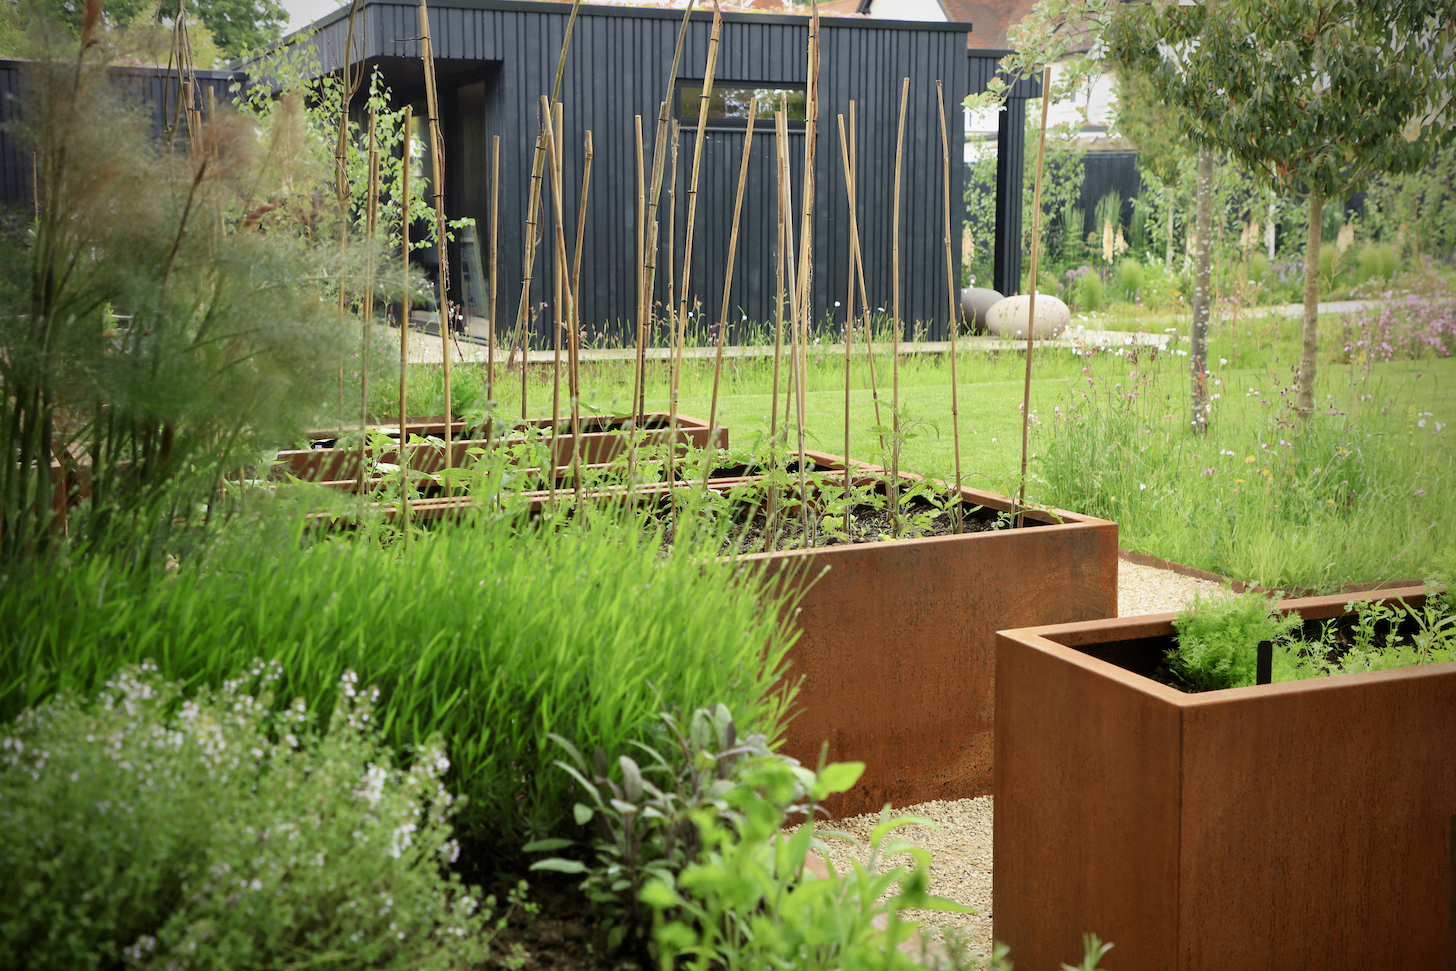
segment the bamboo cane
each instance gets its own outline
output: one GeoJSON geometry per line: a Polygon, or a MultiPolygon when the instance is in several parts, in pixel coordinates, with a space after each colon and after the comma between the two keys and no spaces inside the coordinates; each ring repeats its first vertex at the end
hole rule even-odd
{"type": "MultiPolygon", "coordinates": [[[[854,274],[858,280],[861,306],[864,320],[863,327],[876,426],[883,429],[877,385],[870,304],[867,294],[860,236],[857,230],[857,143],[856,104],[852,99],[849,103],[849,140],[846,187],[850,200],[851,224],[854,229],[851,235],[851,245],[855,267],[854,274]]],[[[881,430],[879,437],[881,456],[885,453],[884,435],[881,430]]]]}
{"type": "Polygon", "coordinates": [[[442,355],[445,417],[443,438],[444,442],[445,495],[450,496],[453,490],[449,472],[453,464],[452,433],[453,412],[452,408],[450,344],[451,319],[449,299],[449,263],[444,201],[444,145],[440,128],[438,98],[431,34],[426,0],[419,0],[418,7],[421,37],[421,52],[426,90],[432,173],[431,185],[435,211],[437,258],[437,315],[439,323],[442,355]]]}
{"type": "MultiPolygon", "coordinates": [[[[811,295],[813,232],[814,174],[817,149],[817,123],[819,92],[820,46],[819,40],[820,22],[817,0],[811,0],[810,30],[807,48],[808,76],[806,86],[806,107],[801,241],[799,264],[800,309],[804,319],[799,333],[801,342],[799,387],[801,395],[807,391],[807,367],[810,332],[813,324],[811,295]]],[[[801,459],[801,479],[803,472],[803,463],[801,459]]]]}
{"type": "MultiPolygon", "coordinates": [[[[804,438],[804,406],[801,357],[803,317],[801,313],[800,297],[801,289],[797,282],[790,286],[790,317],[794,331],[791,337],[790,392],[794,406],[797,436],[798,468],[800,475],[800,508],[805,546],[811,545],[807,501],[804,438]]],[[[789,184],[789,163],[787,143],[787,113],[785,109],[780,116],[780,204],[787,220],[792,216],[792,196],[789,184]]],[[[790,281],[797,280],[792,247],[786,247],[787,276],[790,281]]]]}
{"type": "MultiPolygon", "coordinates": [[[[542,172],[545,161],[544,145],[539,138],[532,164],[532,176],[527,209],[528,213],[524,260],[525,264],[523,286],[518,306],[517,322],[506,364],[507,370],[513,366],[516,348],[520,348],[522,356],[522,419],[526,419],[526,378],[528,355],[528,324],[530,301],[530,289],[537,246],[539,242],[539,231],[535,221],[540,207],[542,172]]],[[[552,90],[548,104],[554,104],[559,100],[566,58],[579,8],[583,0],[573,0],[563,37],[552,90]]]]}
{"type": "Polygon", "coordinates": [[[943,152],[944,242],[949,302],[951,405],[956,486],[953,522],[956,533],[963,532],[961,449],[958,411],[957,372],[958,288],[954,274],[951,241],[951,210],[949,142],[944,107],[944,93],[942,81],[937,80],[936,84],[943,152]]]}
{"type": "MultiPolygon", "coordinates": [[[[852,243],[849,250],[844,341],[845,345],[844,396],[844,532],[848,541],[851,522],[850,502],[852,491],[850,464],[852,343],[854,320],[854,290],[855,276],[854,249],[852,243]]],[[[857,232],[852,181],[849,169],[844,117],[842,113],[837,115],[842,161],[846,178],[846,191],[849,204],[851,237],[857,237],[857,232]]]]}
{"type": "Polygon", "coordinates": [[[1042,83],[1042,111],[1032,215],[1032,231],[1029,302],[1028,310],[1026,362],[1022,410],[1023,421],[1022,427],[1021,474],[1017,500],[1013,507],[1016,515],[1016,527],[1021,527],[1024,522],[1025,489],[1028,463],[1029,401],[1031,380],[1039,247],[1039,229],[1041,209],[1041,194],[1050,86],[1050,67],[1044,67],[1042,83]]]}
{"type": "Polygon", "coordinates": [[[670,122],[670,159],[671,171],[668,190],[667,294],[664,302],[668,326],[669,368],[668,372],[669,398],[675,397],[676,389],[675,385],[677,345],[677,325],[674,298],[676,292],[675,279],[676,251],[675,244],[676,188],[678,168],[678,151],[680,140],[680,126],[676,118],[670,122]]]}
{"type": "Polygon", "coordinates": [[[900,344],[902,328],[900,298],[900,213],[903,146],[909,86],[909,77],[903,78],[895,164],[892,243],[892,314],[893,336],[892,361],[893,388],[892,397],[892,425],[890,499],[890,511],[892,535],[899,537],[899,459],[901,450],[899,380],[900,344]]]}
{"type": "Polygon", "coordinates": [[[634,426],[640,424],[643,408],[642,396],[645,361],[645,349],[647,316],[650,298],[646,291],[645,241],[646,191],[642,129],[642,117],[639,113],[635,118],[637,193],[637,227],[636,242],[637,298],[636,343],[631,410],[635,417],[634,426]]]}
{"type": "Polygon", "coordinates": [[[587,204],[593,155],[592,132],[587,130],[584,136],[584,163],[580,205],[571,278],[571,313],[569,333],[569,384],[573,441],[572,464],[576,506],[580,506],[582,498],[580,467],[581,435],[580,394],[580,278],[585,226],[587,219],[587,204]]]}
{"type": "Polygon", "coordinates": [[[562,185],[563,167],[559,145],[562,134],[562,106],[547,107],[543,102],[543,108],[553,120],[548,126],[548,167],[552,176],[551,193],[554,210],[554,230],[555,252],[553,282],[553,330],[554,340],[552,416],[550,444],[550,471],[548,477],[548,494],[553,511],[555,507],[555,483],[558,466],[557,450],[560,422],[560,394],[561,338],[563,325],[570,320],[567,259],[565,241],[565,218],[562,185]]]}
{"type": "Polygon", "coordinates": [[[407,377],[409,321],[411,305],[409,271],[410,245],[410,180],[412,165],[411,133],[412,127],[412,107],[405,106],[403,122],[403,143],[404,159],[401,190],[401,228],[403,279],[400,321],[399,436],[396,457],[399,464],[403,507],[403,526],[404,544],[408,546],[410,517],[407,447],[407,377]]]}
{"type": "Polygon", "coordinates": [[[513,339],[506,366],[508,371],[512,365],[516,348],[519,343],[522,357],[521,378],[521,401],[520,416],[523,422],[528,418],[529,325],[530,319],[528,301],[534,272],[535,252],[540,236],[541,209],[538,183],[543,179],[546,152],[544,134],[538,132],[535,154],[533,158],[533,187],[528,206],[526,246],[526,268],[523,282],[522,299],[519,309],[516,333],[513,339]]]}
{"type": "Polygon", "coordinates": [[[491,449],[494,427],[495,396],[494,391],[495,373],[497,280],[498,256],[498,227],[500,168],[500,137],[497,133],[492,140],[492,193],[490,215],[490,254],[487,363],[487,400],[490,411],[486,427],[487,453],[491,449]]]}
{"type": "MultiPolygon", "coordinates": [[[[688,211],[683,258],[681,292],[678,314],[679,339],[673,378],[669,411],[669,472],[675,464],[678,421],[678,401],[680,389],[683,349],[686,328],[688,295],[690,290],[691,264],[696,222],[697,194],[701,168],[702,147],[705,141],[708,112],[715,75],[722,21],[721,9],[717,0],[713,0],[714,12],[703,84],[701,88],[697,130],[695,136],[692,170],[688,188],[688,211]]],[[[714,451],[712,425],[710,421],[707,466],[711,469],[711,458],[714,451]]]]}
{"type": "MultiPolygon", "coordinates": [[[[778,448],[778,412],[783,336],[786,231],[783,201],[783,182],[785,175],[782,163],[785,123],[782,109],[774,111],[775,136],[775,170],[778,189],[775,204],[777,227],[775,307],[775,334],[768,463],[771,468],[776,464],[778,448]]],[[[766,551],[775,526],[777,487],[771,480],[766,501],[764,547],[766,551]]]]}
{"type": "Polygon", "coordinates": [[[374,300],[375,246],[377,223],[379,179],[379,157],[376,138],[377,110],[371,105],[368,139],[368,162],[366,216],[366,285],[364,291],[360,335],[361,374],[360,453],[357,481],[363,509],[366,480],[367,451],[369,355],[369,329],[372,324],[374,300]]]}
{"type": "MultiPolygon", "coordinates": [[[[750,102],[734,212],[731,228],[719,322],[719,329],[708,426],[710,439],[709,455],[712,455],[721,374],[728,323],[728,317],[740,222],[752,145],[753,134],[758,102],[755,94],[750,102]]],[[[711,460],[705,462],[704,485],[705,490],[711,469],[711,460]]]]}

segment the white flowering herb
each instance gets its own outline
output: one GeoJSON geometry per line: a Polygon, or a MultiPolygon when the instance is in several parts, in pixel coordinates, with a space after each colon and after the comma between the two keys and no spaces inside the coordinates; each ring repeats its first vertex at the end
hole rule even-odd
{"type": "Polygon", "coordinates": [[[309,954],[311,968],[449,968],[487,965],[495,901],[462,884],[448,869],[460,852],[449,825],[454,802],[440,782],[450,763],[436,740],[419,748],[414,765],[404,768],[382,747],[372,714],[377,693],[346,672],[327,732],[300,702],[276,711],[269,688],[281,676],[277,664],[258,664],[217,691],[186,699],[149,664],[121,671],[92,704],[63,695],[25,713],[0,734],[0,865],[8,877],[0,886],[0,967],[89,968],[103,965],[166,969],[279,967],[309,954]]]}

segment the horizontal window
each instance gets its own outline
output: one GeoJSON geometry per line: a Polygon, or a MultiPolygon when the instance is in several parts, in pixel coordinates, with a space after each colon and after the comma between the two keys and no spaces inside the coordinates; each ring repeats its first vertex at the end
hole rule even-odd
{"type": "MultiPolygon", "coordinates": [[[[787,116],[790,123],[802,124],[806,116],[806,104],[807,92],[803,86],[784,85],[763,87],[729,83],[715,84],[707,100],[707,118],[709,124],[746,124],[752,99],[758,97],[758,113],[756,126],[768,122],[771,126],[773,113],[787,102],[787,116]]],[[[678,115],[681,120],[693,123],[698,119],[702,100],[703,87],[701,83],[686,82],[678,85],[678,115]]]]}

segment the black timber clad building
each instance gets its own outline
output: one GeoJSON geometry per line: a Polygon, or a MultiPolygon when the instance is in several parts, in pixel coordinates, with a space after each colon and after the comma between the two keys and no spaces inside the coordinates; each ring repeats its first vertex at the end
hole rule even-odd
{"type": "MultiPolygon", "coordinates": [[[[840,330],[848,281],[848,209],[836,117],[856,101],[858,219],[870,302],[889,311],[892,291],[892,225],[896,130],[902,77],[910,78],[901,203],[901,302],[903,319],[923,323],[928,338],[944,338],[949,314],[944,248],[941,143],[935,81],[941,80],[951,144],[952,219],[958,219],[963,181],[961,98],[984,89],[1003,51],[966,50],[967,25],[823,17],[821,21],[820,105],[815,166],[813,307],[818,325],[840,330]]],[[[476,219],[483,253],[489,236],[490,139],[502,136],[497,331],[513,327],[522,283],[527,200],[541,94],[550,94],[570,4],[512,0],[438,0],[428,7],[445,144],[447,215],[476,219]]],[[[682,11],[582,5],[574,28],[560,96],[564,106],[564,194],[570,249],[580,200],[583,132],[593,131],[593,157],[581,275],[581,317],[587,337],[623,337],[636,308],[637,165],[634,116],[641,115],[648,170],[659,106],[665,92],[682,11]]],[[[746,123],[724,118],[708,122],[699,185],[688,301],[712,321],[718,314],[746,123]]],[[[755,126],[730,307],[731,324],[772,320],[777,240],[777,184],[772,116],[763,110],[755,126]]],[[[808,74],[808,17],[729,13],[724,14],[714,88],[803,90],[808,74]]],[[[418,5],[366,0],[355,23],[354,63],[379,70],[398,104],[415,104],[417,117],[425,115],[418,5]]],[[[676,179],[675,276],[680,289],[698,94],[707,60],[712,13],[693,13],[674,85],[673,112],[680,124],[676,179]]],[[[1019,290],[1020,187],[1025,98],[1038,92],[1023,81],[1002,114],[995,279],[1003,293],[1019,290]]],[[[347,43],[348,9],[318,21],[311,43],[325,70],[336,70],[347,43]]],[[[554,258],[549,234],[538,248],[530,304],[548,304],[554,258]]],[[[802,204],[804,123],[790,122],[791,186],[796,213],[802,204]]],[[[655,301],[667,301],[668,175],[664,183],[655,301]]],[[[28,198],[28,163],[16,178],[17,152],[5,145],[5,199],[28,198]]],[[[952,230],[954,273],[960,273],[959,225],[952,230]]],[[[1,95],[15,91],[13,78],[0,70],[1,95]]]]}

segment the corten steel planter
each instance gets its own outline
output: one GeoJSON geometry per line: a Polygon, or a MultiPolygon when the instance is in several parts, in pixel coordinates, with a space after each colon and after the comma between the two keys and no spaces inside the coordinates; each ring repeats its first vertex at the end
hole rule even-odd
{"type": "MultiPolygon", "coordinates": [[[[1172,613],[1150,616],[1004,631],[997,635],[993,937],[1009,945],[1018,968],[1041,971],[1081,953],[1083,931],[1116,943],[1108,964],[1130,970],[1456,968],[1456,662],[1188,694],[1146,677],[1173,643],[1172,613]]],[[[1282,601],[1309,621],[1344,616],[1347,595],[1282,601]]],[[[1380,592],[1387,601],[1424,602],[1422,586],[1380,592]]]]}
{"type": "MultiPolygon", "coordinates": [[[[803,677],[783,751],[809,765],[817,764],[822,743],[828,740],[830,761],[864,761],[867,769],[854,788],[829,800],[825,808],[838,817],[879,810],[887,801],[899,806],[936,799],[964,798],[991,793],[995,685],[995,632],[1004,627],[1109,617],[1117,614],[1117,524],[1069,512],[1028,510],[1026,528],[745,555],[744,563],[761,563],[771,571],[792,570],[797,583],[807,584],[796,617],[800,638],[790,652],[789,680],[803,677]]],[[[964,502],[991,517],[1013,509],[1010,498],[965,487],[964,502]]],[[[842,461],[814,453],[820,464],[842,461]]]]}
{"type": "MultiPolygon", "coordinates": [[[[322,448],[279,451],[273,469],[275,475],[289,474],[310,481],[342,481],[357,478],[360,451],[357,446],[348,449],[322,448]]],[[[628,449],[631,437],[620,430],[620,419],[595,419],[583,422],[579,460],[590,465],[609,462],[628,449]],[[603,430],[590,431],[595,425],[603,430]]],[[[525,443],[525,438],[512,436],[490,440],[483,438],[468,438],[451,441],[452,466],[459,467],[467,463],[469,449],[492,447],[501,448],[525,443]]],[[[408,449],[410,468],[418,472],[434,473],[445,467],[445,452],[441,445],[421,444],[408,449]]],[[[706,447],[710,440],[707,422],[679,414],[676,442],[700,448],[706,447]]],[[[639,446],[666,444],[671,437],[668,417],[661,414],[648,414],[637,441],[639,446]]],[[[576,439],[567,431],[556,436],[553,454],[557,466],[565,466],[572,462],[576,439]]],[[[411,434],[443,435],[444,423],[406,425],[411,434]]],[[[372,460],[396,465],[398,452],[392,448],[371,455],[372,460]]],[[[718,448],[728,448],[728,430],[720,425],[710,438],[718,448]]],[[[466,429],[465,423],[457,422],[451,426],[463,433],[479,434],[479,429],[466,429]]],[[[551,447],[547,436],[541,444],[551,447]]]]}

